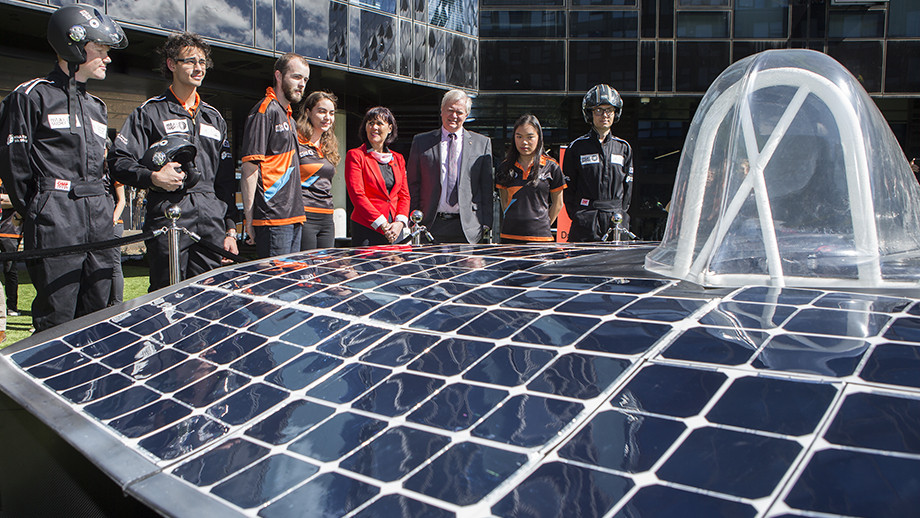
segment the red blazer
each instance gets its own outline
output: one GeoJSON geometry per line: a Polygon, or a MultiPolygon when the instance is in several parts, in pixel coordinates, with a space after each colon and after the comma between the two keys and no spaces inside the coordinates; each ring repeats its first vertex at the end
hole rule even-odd
{"type": "Polygon", "coordinates": [[[366,145],[362,144],[359,148],[352,149],[347,152],[345,164],[345,178],[348,195],[354,207],[351,217],[352,220],[369,228],[374,228],[373,223],[382,217],[381,221],[392,222],[398,219],[402,221],[408,226],[408,216],[410,201],[404,157],[400,153],[392,152],[393,158],[389,164],[393,170],[395,178],[393,189],[388,193],[377,161],[369,154],[366,145]]]}

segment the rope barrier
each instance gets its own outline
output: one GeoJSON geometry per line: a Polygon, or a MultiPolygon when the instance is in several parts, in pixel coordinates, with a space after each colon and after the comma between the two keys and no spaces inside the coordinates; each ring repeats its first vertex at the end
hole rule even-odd
{"type": "Polygon", "coordinates": [[[237,263],[245,262],[247,259],[239,255],[231,253],[216,245],[210,242],[202,240],[199,235],[183,227],[178,228],[182,231],[197,243],[203,246],[209,250],[220,255],[225,258],[237,263]]]}
{"type": "MultiPolygon", "coordinates": [[[[130,236],[92,243],[45,249],[35,249],[18,252],[12,252],[0,253],[0,261],[22,261],[48,257],[55,257],[111,248],[118,247],[158,237],[169,231],[167,226],[162,228],[130,236]]],[[[202,240],[199,235],[180,226],[181,230],[197,243],[225,258],[237,263],[244,262],[248,259],[239,255],[231,253],[207,241],[202,240]]]]}
{"type": "Polygon", "coordinates": [[[89,243],[55,248],[26,250],[22,252],[10,252],[0,253],[0,261],[12,261],[29,260],[48,257],[55,257],[82,253],[90,251],[108,249],[154,238],[165,233],[168,229],[164,226],[163,228],[151,231],[147,231],[140,234],[93,243],[89,243]]]}

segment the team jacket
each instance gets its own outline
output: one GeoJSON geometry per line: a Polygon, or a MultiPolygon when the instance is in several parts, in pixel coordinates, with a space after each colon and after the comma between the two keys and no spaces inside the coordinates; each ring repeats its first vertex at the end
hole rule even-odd
{"type": "Polygon", "coordinates": [[[113,204],[105,194],[103,180],[103,158],[107,127],[107,110],[101,99],[86,93],[85,84],[77,83],[76,132],[71,132],[68,105],[68,76],[56,66],[48,76],[20,84],[0,105],[0,176],[15,208],[24,218],[24,245],[27,249],[53,247],[96,242],[111,238],[113,204]]]}
{"type": "Polygon", "coordinates": [[[245,125],[242,150],[242,162],[254,162],[260,164],[260,176],[257,184],[253,208],[253,226],[278,226],[305,222],[302,198],[301,178],[299,172],[298,144],[295,124],[289,107],[285,110],[277,100],[273,89],[269,87],[266,91],[266,97],[253,108],[248,117],[245,125]]]}
{"type": "Polygon", "coordinates": [[[633,159],[631,147],[626,141],[609,134],[602,144],[599,140],[598,135],[593,128],[589,133],[573,141],[565,153],[563,161],[563,170],[567,178],[567,186],[563,196],[567,212],[573,223],[592,235],[594,240],[599,240],[610,226],[610,218],[614,212],[620,212],[624,218],[623,227],[628,226],[628,211],[632,194],[633,170],[633,159]]]}
{"type": "Polygon", "coordinates": [[[566,188],[566,183],[561,169],[556,161],[544,154],[539,159],[535,168],[533,165],[525,172],[518,162],[510,167],[502,163],[502,169],[496,175],[496,188],[507,190],[510,195],[510,202],[504,210],[501,232],[501,238],[523,241],[553,241],[549,217],[549,210],[551,203],[550,193],[559,191],[566,188]],[[533,173],[539,175],[539,179],[535,184],[531,182],[533,173]]]}
{"type": "Polygon", "coordinates": [[[299,165],[304,211],[312,213],[327,214],[333,214],[334,204],[331,190],[333,178],[336,172],[335,166],[325,158],[320,150],[310,142],[302,139],[298,135],[299,149],[299,165]]]}
{"type": "MultiPolygon", "coordinates": [[[[187,192],[165,192],[151,191],[148,195],[148,211],[147,226],[163,223],[163,208],[172,203],[178,203],[183,210],[182,223],[188,223],[191,211],[201,211],[207,217],[220,219],[224,230],[235,228],[238,212],[235,200],[237,185],[227,132],[226,122],[215,108],[196,97],[197,105],[190,113],[169,88],[162,95],[149,99],[129,116],[116,139],[108,160],[112,178],[121,183],[141,188],[150,188],[152,184],[152,171],[140,164],[139,160],[151,145],[171,134],[183,133],[197,148],[196,165],[201,174],[201,181],[187,192]],[[202,208],[201,204],[188,200],[190,196],[209,200],[207,208],[202,208]]],[[[218,236],[223,240],[223,232],[218,236]]]]}

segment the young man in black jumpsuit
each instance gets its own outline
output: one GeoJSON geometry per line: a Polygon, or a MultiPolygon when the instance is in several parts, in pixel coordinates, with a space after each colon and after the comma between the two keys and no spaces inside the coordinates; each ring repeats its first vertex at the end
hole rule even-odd
{"type": "Polygon", "coordinates": [[[570,242],[600,241],[612,224],[611,219],[614,214],[620,214],[623,219],[621,227],[628,230],[629,218],[627,213],[631,201],[633,174],[633,159],[631,147],[625,140],[613,136],[611,132],[612,125],[620,119],[623,103],[617,91],[606,84],[599,84],[587,92],[582,101],[582,108],[585,121],[592,126],[591,131],[571,143],[565,153],[563,164],[563,171],[567,178],[567,187],[563,193],[566,210],[572,222],[569,237],[570,242]]]}
{"type": "MultiPolygon", "coordinates": [[[[47,38],[59,57],[50,75],[21,84],[0,105],[0,173],[14,207],[23,217],[24,248],[28,251],[111,240],[113,203],[105,192],[103,181],[103,156],[107,125],[107,110],[102,101],[86,92],[86,80],[105,78],[109,49],[126,47],[127,40],[118,24],[92,7],[70,4],[55,11],[49,21],[47,38]]],[[[28,261],[27,267],[37,293],[32,306],[33,325],[38,332],[105,307],[110,293],[113,261],[110,248],[28,261]]]]}
{"type": "MultiPolygon", "coordinates": [[[[171,35],[160,50],[162,58],[161,70],[172,83],[162,95],[149,99],[129,116],[116,139],[108,160],[111,174],[116,181],[139,188],[152,188],[147,197],[147,212],[144,230],[161,228],[169,223],[163,212],[171,205],[178,204],[182,213],[177,225],[196,233],[204,240],[237,255],[236,228],[238,213],[235,202],[236,181],[225,121],[217,110],[202,100],[197,92],[211,63],[209,45],[197,34],[183,33],[171,35]],[[152,171],[139,162],[148,148],[169,135],[183,135],[197,147],[196,165],[201,174],[200,182],[187,189],[181,188],[186,175],[177,162],[166,162],[158,171],[152,171]]],[[[219,267],[221,256],[199,244],[183,233],[180,237],[179,269],[182,280],[219,267]]],[[[150,266],[150,292],[169,285],[168,235],[164,235],[146,242],[150,266]]]]}

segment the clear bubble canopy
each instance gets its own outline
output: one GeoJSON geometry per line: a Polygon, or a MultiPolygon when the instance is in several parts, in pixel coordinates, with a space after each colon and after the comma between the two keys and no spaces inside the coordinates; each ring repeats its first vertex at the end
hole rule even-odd
{"type": "Polygon", "coordinates": [[[693,119],[680,160],[665,234],[660,246],[647,255],[644,266],[651,271],[709,286],[767,285],[817,287],[920,287],[920,188],[890,127],[862,86],[843,66],[825,54],[808,50],[772,50],[753,55],[730,66],[712,83],[693,119]]]}

